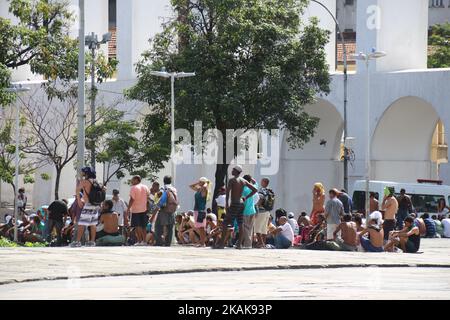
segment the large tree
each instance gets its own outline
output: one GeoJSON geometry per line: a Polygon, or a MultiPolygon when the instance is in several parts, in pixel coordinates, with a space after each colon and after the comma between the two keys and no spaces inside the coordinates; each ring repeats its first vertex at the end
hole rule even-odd
{"type": "MultiPolygon", "coordinates": [[[[307,4],[308,0],[172,0],[172,4],[179,15],[164,26],[163,31],[152,39],[151,48],[143,54],[143,59],[137,64],[138,82],[128,93],[128,97],[147,102],[153,109],[146,118],[155,124],[147,133],[165,126],[164,139],[169,142],[170,92],[169,81],[151,75],[150,71],[165,68],[169,71],[195,71],[197,77],[176,81],[176,106],[175,125],[193,131],[194,121],[202,121],[204,129],[214,128],[220,130],[225,138],[225,129],[286,129],[290,133],[288,141],[292,148],[302,147],[314,133],[319,119],[310,116],[304,111],[303,106],[312,103],[317,95],[329,92],[330,80],[324,47],[328,41],[329,32],[318,28],[318,20],[302,21],[302,13],[307,4]],[[162,119],[160,126],[155,119],[162,119]]],[[[223,186],[230,160],[226,158],[226,144],[219,154],[215,177],[215,196],[219,187],[223,186]]]]}
{"type": "Polygon", "coordinates": [[[428,68],[450,68],[450,22],[447,22],[442,24],[438,24],[431,27],[431,35],[429,38],[429,44],[432,48],[431,53],[428,58],[428,68]]]}

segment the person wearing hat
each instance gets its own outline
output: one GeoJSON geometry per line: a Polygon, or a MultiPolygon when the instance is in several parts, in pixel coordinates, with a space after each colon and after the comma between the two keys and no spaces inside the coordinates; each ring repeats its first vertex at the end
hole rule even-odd
{"type": "Polygon", "coordinates": [[[200,237],[199,241],[197,246],[204,247],[206,242],[206,214],[207,216],[206,207],[206,203],[209,198],[210,190],[209,192],[210,181],[206,177],[201,177],[198,181],[189,186],[195,192],[194,199],[194,215],[195,227],[200,237]]]}
{"type": "Polygon", "coordinates": [[[329,195],[330,199],[327,202],[325,208],[325,216],[327,224],[327,240],[334,240],[334,232],[339,224],[341,223],[341,218],[344,213],[344,207],[341,201],[336,197],[339,195],[339,191],[335,188],[334,188],[329,191],[329,195]]]}
{"type": "Polygon", "coordinates": [[[224,221],[223,220],[222,235],[220,241],[215,248],[220,249],[224,249],[224,243],[227,238],[228,228],[233,225],[235,220],[236,220],[239,232],[239,237],[236,246],[237,249],[241,249],[243,238],[243,218],[244,204],[246,200],[253,197],[257,190],[253,185],[241,177],[240,176],[242,172],[242,167],[238,165],[232,169],[232,176],[228,182],[226,197],[226,213],[224,221]],[[242,194],[245,185],[252,191],[247,196],[243,197],[242,194]]]}
{"type": "MultiPolygon", "coordinates": [[[[89,239],[85,246],[95,246],[96,230],[96,224],[97,226],[100,210],[100,203],[91,203],[95,201],[88,198],[93,187],[98,185],[96,178],[96,173],[94,169],[89,167],[85,167],[81,169],[81,179],[78,184],[76,191],[76,200],[78,205],[81,209],[80,217],[76,219],[77,227],[77,231],[76,240],[69,245],[72,247],[81,247],[81,239],[87,226],[90,230],[89,239]]],[[[103,186],[102,191],[104,195],[106,189],[103,186]]]]}
{"type": "Polygon", "coordinates": [[[118,215],[119,234],[123,235],[124,231],[124,221],[125,213],[127,212],[128,208],[127,204],[125,202],[120,196],[119,190],[115,189],[114,189],[112,193],[113,193],[112,202],[113,202],[113,206],[112,211],[117,213],[118,215]]]}

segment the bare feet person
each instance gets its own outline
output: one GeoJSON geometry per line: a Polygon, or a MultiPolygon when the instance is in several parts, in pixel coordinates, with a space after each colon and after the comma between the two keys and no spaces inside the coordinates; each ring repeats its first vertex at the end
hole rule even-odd
{"type": "Polygon", "coordinates": [[[236,218],[239,231],[239,238],[236,244],[236,248],[240,249],[242,244],[243,230],[243,218],[244,202],[248,199],[253,197],[257,190],[253,185],[241,177],[242,169],[240,166],[235,166],[232,171],[233,177],[229,179],[226,196],[226,215],[223,224],[222,236],[218,246],[215,248],[224,249],[224,242],[226,238],[228,227],[233,225],[233,222],[236,218]],[[245,197],[242,197],[242,193],[245,185],[253,191],[245,197]],[[231,196],[231,202],[229,201],[231,196]]]}

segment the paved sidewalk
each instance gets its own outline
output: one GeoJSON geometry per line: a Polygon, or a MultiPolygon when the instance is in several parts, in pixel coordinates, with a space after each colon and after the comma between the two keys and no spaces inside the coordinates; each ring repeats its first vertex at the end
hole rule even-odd
{"type": "Polygon", "coordinates": [[[317,268],[382,266],[389,267],[425,266],[450,268],[450,239],[422,239],[421,250],[424,253],[412,254],[382,253],[360,253],[298,250],[299,249],[283,250],[255,249],[249,250],[238,250],[234,249],[216,250],[205,248],[182,247],[178,246],[170,248],[154,247],[109,247],[77,248],[0,248],[0,285],[31,281],[136,275],[149,275],[190,272],[254,270],[287,269],[312,269],[317,268]]]}

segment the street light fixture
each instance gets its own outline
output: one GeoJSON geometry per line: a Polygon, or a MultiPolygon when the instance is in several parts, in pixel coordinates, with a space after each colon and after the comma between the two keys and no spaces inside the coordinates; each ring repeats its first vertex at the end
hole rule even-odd
{"type": "Polygon", "coordinates": [[[361,52],[352,56],[357,60],[363,61],[365,62],[367,75],[366,82],[367,109],[366,120],[366,128],[367,132],[366,139],[367,139],[366,144],[367,144],[366,151],[366,187],[365,194],[366,222],[367,224],[370,212],[369,182],[370,182],[371,169],[370,156],[371,144],[370,133],[371,135],[370,126],[370,78],[369,61],[380,58],[386,56],[386,53],[382,51],[376,51],[374,47],[371,53],[365,53],[361,52]]]}
{"type": "MultiPolygon", "coordinates": [[[[19,183],[18,179],[19,175],[19,161],[20,133],[20,103],[16,102],[16,129],[15,136],[16,134],[15,155],[15,164],[14,195],[14,241],[17,242],[18,240],[18,193],[19,183]]],[[[7,88],[5,91],[15,93],[16,95],[20,92],[25,92],[30,91],[30,88],[21,86],[22,84],[13,84],[12,88],[7,88]]]]}
{"type": "Polygon", "coordinates": [[[161,71],[151,71],[150,74],[154,76],[165,78],[171,78],[171,156],[172,164],[171,169],[172,183],[175,184],[175,163],[174,161],[175,151],[175,100],[174,89],[175,79],[181,78],[192,77],[196,75],[195,72],[167,72],[163,67],[161,71]]]}
{"type": "MultiPolygon", "coordinates": [[[[101,41],[98,41],[98,36],[93,32],[89,35],[85,36],[85,44],[91,51],[92,60],[91,65],[91,94],[90,98],[91,108],[91,126],[95,125],[95,116],[96,112],[95,101],[96,97],[95,76],[95,60],[96,52],[100,47],[101,44],[105,44],[111,40],[112,36],[111,32],[103,34],[101,41]]],[[[91,167],[95,169],[96,163],[95,148],[95,144],[93,144],[91,152],[91,167]]]]}
{"type": "Polygon", "coordinates": [[[320,2],[315,0],[310,1],[316,3],[321,6],[327,11],[334,21],[336,26],[337,32],[338,32],[343,50],[343,60],[344,68],[343,72],[344,76],[343,80],[344,82],[344,99],[343,103],[344,119],[344,128],[343,132],[344,148],[344,188],[348,193],[348,172],[349,148],[347,148],[347,137],[348,133],[347,118],[347,106],[348,98],[347,100],[348,84],[348,77],[347,73],[348,69],[347,58],[347,50],[345,45],[345,41],[343,33],[341,31],[339,23],[337,19],[333,14],[324,4],[320,2]]]}

